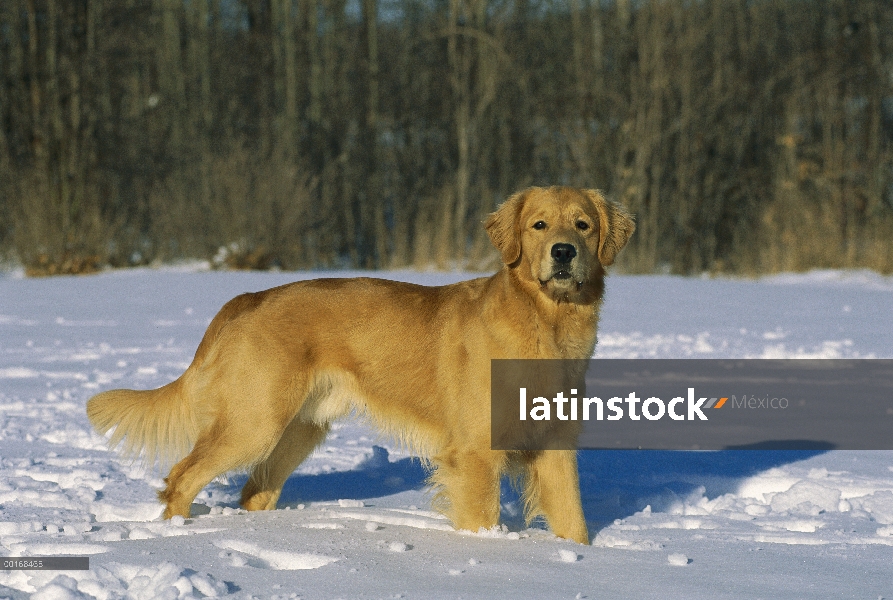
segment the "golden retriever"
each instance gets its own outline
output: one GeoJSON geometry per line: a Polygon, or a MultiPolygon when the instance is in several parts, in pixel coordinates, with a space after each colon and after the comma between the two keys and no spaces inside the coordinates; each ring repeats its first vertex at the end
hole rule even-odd
{"type": "Polygon", "coordinates": [[[87,403],[87,415],[102,435],[115,428],[109,442],[153,463],[157,458],[177,460],[158,495],[165,504],[164,517],[189,516],[193,497],[219,474],[248,467],[250,474],[240,496],[246,510],[274,510],[285,480],[326,436],[332,421],[353,412],[366,416],[385,433],[403,442],[432,468],[430,482],[437,491],[435,505],[460,529],[475,531],[498,523],[500,480],[505,473],[523,473],[526,516],[544,515],[555,535],[584,543],[590,542],[581,504],[576,457],[574,450],[502,451],[491,449],[490,359],[509,358],[588,359],[593,354],[605,272],[634,230],[632,216],[594,190],[553,187],[528,189],[511,196],[486,221],[487,232],[502,256],[503,268],[492,276],[434,288],[371,278],[309,280],[239,296],[226,303],[210,324],[189,367],[180,378],[154,391],[114,390],[98,394],[87,403]]]}

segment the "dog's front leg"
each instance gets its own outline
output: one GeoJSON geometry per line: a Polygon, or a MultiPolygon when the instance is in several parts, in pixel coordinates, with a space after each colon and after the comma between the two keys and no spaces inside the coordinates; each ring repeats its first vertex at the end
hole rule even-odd
{"type": "Polygon", "coordinates": [[[447,515],[457,529],[476,532],[481,528],[488,529],[498,524],[499,514],[499,489],[501,471],[505,458],[504,453],[488,450],[453,450],[445,452],[435,459],[436,470],[432,476],[431,481],[439,490],[434,505],[447,515]]]}
{"type": "Polygon", "coordinates": [[[557,536],[573,540],[583,544],[589,544],[589,535],[582,508],[576,452],[572,450],[544,450],[535,454],[528,463],[525,491],[525,503],[531,512],[528,517],[543,514],[552,530],[557,536]]]}

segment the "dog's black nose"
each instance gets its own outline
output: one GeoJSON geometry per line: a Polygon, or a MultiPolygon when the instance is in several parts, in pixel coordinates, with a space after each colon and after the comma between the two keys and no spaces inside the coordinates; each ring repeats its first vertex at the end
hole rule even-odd
{"type": "Polygon", "coordinates": [[[573,245],[565,243],[557,243],[551,247],[551,257],[558,263],[569,263],[577,254],[575,247],[573,245]]]}

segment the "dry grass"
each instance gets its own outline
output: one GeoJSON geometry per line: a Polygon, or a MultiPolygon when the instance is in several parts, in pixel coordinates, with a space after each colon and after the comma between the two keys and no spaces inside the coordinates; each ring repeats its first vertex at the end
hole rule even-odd
{"type": "Polygon", "coordinates": [[[31,274],[81,273],[103,268],[187,259],[210,260],[217,268],[492,268],[496,262],[480,223],[499,201],[527,185],[565,184],[602,189],[636,215],[639,228],[615,268],[628,272],[761,273],[827,267],[893,270],[893,78],[893,4],[886,0],[830,0],[818,4],[797,0],[644,0],[640,2],[496,3],[481,0],[435,3],[395,0],[408,19],[370,20],[375,11],[355,15],[341,2],[307,12],[297,0],[255,3],[214,1],[186,3],[173,12],[167,2],[63,3],[51,12],[46,3],[14,0],[0,12],[0,256],[21,262],[31,274]]]}

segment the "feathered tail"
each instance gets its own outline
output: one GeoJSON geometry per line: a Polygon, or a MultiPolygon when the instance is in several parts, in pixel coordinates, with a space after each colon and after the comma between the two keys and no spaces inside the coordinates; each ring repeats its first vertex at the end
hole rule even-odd
{"type": "Polygon", "coordinates": [[[142,391],[124,389],[110,390],[94,396],[87,404],[87,416],[94,427],[102,436],[115,428],[108,442],[111,448],[122,445],[121,451],[124,456],[136,459],[141,457],[145,466],[152,467],[158,462],[164,465],[172,465],[192,450],[198,434],[198,426],[192,405],[181,393],[182,383],[178,380],[157,389],[142,391]]]}

